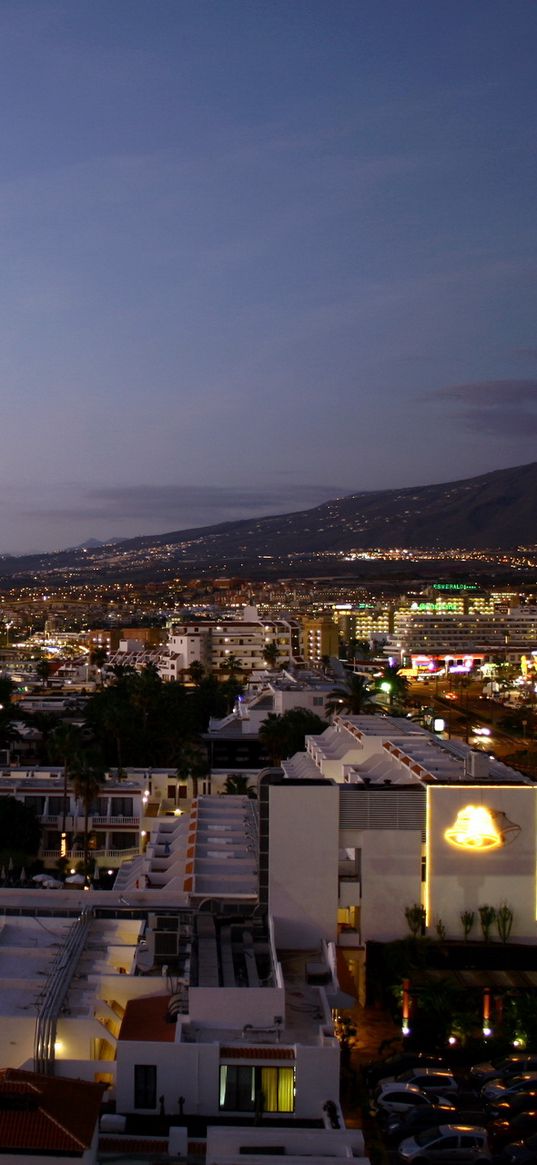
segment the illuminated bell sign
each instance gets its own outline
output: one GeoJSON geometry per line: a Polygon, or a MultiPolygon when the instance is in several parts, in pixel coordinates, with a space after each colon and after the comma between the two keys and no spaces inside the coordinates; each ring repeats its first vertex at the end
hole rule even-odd
{"type": "Polygon", "coordinates": [[[515,838],[520,831],[520,827],[510,821],[503,812],[489,809],[483,806],[469,805],[458,811],[455,823],[444,832],[444,839],[455,848],[479,852],[486,851],[503,847],[515,838]]]}

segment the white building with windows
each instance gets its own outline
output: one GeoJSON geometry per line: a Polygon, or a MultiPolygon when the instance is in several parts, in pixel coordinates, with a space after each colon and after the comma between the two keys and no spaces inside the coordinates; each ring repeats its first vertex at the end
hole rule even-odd
{"type": "Polygon", "coordinates": [[[239,671],[249,674],[256,670],[266,668],[264,652],[269,645],[275,644],[275,666],[279,668],[290,661],[293,656],[291,625],[286,620],[260,619],[256,607],[245,607],[242,619],[203,620],[184,623],[174,623],[170,626],[167,644],[161,653],[158,665],[160,675],[167,680],[181,679],[194,663],[200,663],[208,671],[225,671],[229,657],[233,658],[239,671]]]}

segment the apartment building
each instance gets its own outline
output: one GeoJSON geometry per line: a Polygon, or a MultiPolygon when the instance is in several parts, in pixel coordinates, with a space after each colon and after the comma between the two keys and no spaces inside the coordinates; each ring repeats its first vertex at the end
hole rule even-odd
{"type": "MultiPolygon", "coordinates": [[[[129,768],[120,773],[110,771],[88,811],[88,827],[89,853],[97,871],[106,870],[111,874],[143,853],[163,820],[167,822],[186,813],[197,795],[210,792],[210,779],[197,779],[189,775],[179,776],[176,769],[129,768]]],[[[42,828],[41,844],[38,856],[53,875],[59,858],[65,856],[74,867],[84,857],[85,808],[70,779],[65,784],[64,769],[36,767],[5,767],[0,774],[0,796],[11,796],[21,801],[35,812],[42,828]]]]}
{"type": "Polygon", "coordinates": [[[364,602],[354,605],[348,603],[336,604],[333,609],[333,618],[338,629],[339,637],[345,642],[350,644],[354,641],[366,641],[385,640],[394,630],[394,613],[393,608],[364,602]]]}
{"type": "Polygon", "coordinates": [[[441,613],[413,609],[400,611],[395,614],[393,637],[389,640],[387,650],[396,655],[404,662],[415,652],[434,654],[449,653],[455,656],[467,654],[477,651],[489,656],[494,654],[513,662],[518,662],[522,654],[537,647],[537,605],[525,605],[496,611],[492,613],[476,612],[466,614],[445,612],[441,613]]]}
{"type": "Polygon", "coordinates": [[[270,667],[279,668],[293,659],[293,629],[286,619],[259,619],[256,607],[245,607],[241,619],[211,620],[170,624],[167,645],[159,658],[158,669],[163,679],[168,680],[182,679],[194,663],[199,663],[209,672],[225,672],[231,656],[237,669],[247,675],[256,670],[268,668],[264,650],[274,645],[274,662],[270,661],[270,667]]]}
{"type": "Polygon", "coordinates": [[[537,788],[519,772],[457,741],[443,741],[403,718],[370,716],[340,717],[321,735],[307,738],[307,750],[282,763],[283,776],[260,777],[260,901],[267,904],[277,924],[282,912],[295,910],[299,901],[306,902],[301,925],[320,928],[328,939],[334,938],[335,914],[340,928],[339,944],[362,948],[369,940],[390,941],[406,934],[405,908],[411,903],[422,903],[430,927],[440,917],[449,938],[461,935],[460,912],[477,909],[485,902],[497,906],[506,901],[514,906],[513,940],[537,944],[537,788]]]}
{"type": "Polygon", "coordinates": [[[319,665],[324,658],[339,657],[339,634],[332,618],[328,616],[323,616],[318,618],[302,617],[303,656],[306,664],[319,665]]]}
{"type": "Polygon", "coordinates": [[[159,884],[114,892],[4,891],[4,914],[0,924],[0,976],[3,987],[0,1003],[0,1054],[5,1062],[51,1075],[106,1083],[115,1102],[114,1135],[106,1134],[107,1150],[122,1153],[128,1118],[185,1112],[170,1131],[169,1151],[186,1153],[189,1120],[205,1118],[209,1143],[211,1119],[226,1117],[230,1131],[244,1142],[242,1123],[263,1117],[262,1131],[248,1131],[249,1144],[263,1146],[273,1121],[278,1129],[278,1142],[296,1146],[297,1155],[318,1152],[325,1157],[363,1154],[363,1135],[346,1131],[339,1106],[339,1047],[332,1020],[334,1008],[353,1002],[340,991],[335,948],[317,931],[286,943],[284,929],[257,908],[257,856],[255,806],[244,797],[200,798],[187,820],[164,822],[171,843],[155,846],[151,869],[160,863],[173,873],[159,884]],[[183,893],[178,892],[174,833],[184,846],[183,893]]]}

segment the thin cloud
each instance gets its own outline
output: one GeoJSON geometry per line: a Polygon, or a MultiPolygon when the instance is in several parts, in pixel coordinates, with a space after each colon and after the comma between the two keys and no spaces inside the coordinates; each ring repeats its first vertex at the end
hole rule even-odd
{"type": "Polygon", "coordinates": [[[537,432],[537,379],[512,379],[471,382],[449,386],[427,395],[426,399],[442,402],[452,406],[452,415],[466,426],[476,431],[485,431],[494,435],[510,437],[533,437],[537,432]]]}
{"type": "Polygon", "coordinates": [[[537,360],[537,346],[522,346],[514,349],[514,354],[519,357],[526,359],[532,360],[537,360]]]}
{"type": "Polygon", "coordinates": [[[28,516],[46,512],[48,518],[105,520],[113,521],[137,520],[177,524],[177,529],[186,524],[208,524],[248,517],[264,511],[276,512],[312,507],[341,493],[340,486],[296,485],[287,485],[250,489],[236,487],[170,485],[166,486],[138,485],[119,487],[103,487],[88,491],[76,505],[51,509],[27,511],[28,516]]]}

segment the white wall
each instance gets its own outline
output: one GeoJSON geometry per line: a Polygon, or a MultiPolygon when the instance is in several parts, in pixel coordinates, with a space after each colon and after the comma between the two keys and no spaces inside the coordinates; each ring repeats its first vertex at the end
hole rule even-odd
{"type": "MultiPolygon", "coordinates": [[[[158,1111],[158,1097],[164,1095],[166,1113],[178,1113],[178,1096],[185,1096],[184,1112],[217,1115],[219,1111],[219,1079],[220,1047],[218,1043],[183,1043],[119,1041],[117,1061],[117,1113],[134,1112],[134,1065],[139,1064],[153,1064],[157,1066],[156,1106],[154,1111],[158,1111]]],[[[296,1076],[297,1084],[295,1116],[299,1118],[318,1118],[323,1116],[322,1106],[328,1098],[338,1101],[339,1089],[339,1048],[336,1044],[325,1047],[299,1045],[296,1050],[296,1076]]]]}
{"type": "Polygon", "coordinates": [[[339,1103],[339,1079],[340,1057],[339,1045],[334,1040],[332,1045],[321,1048],[317,1046],[297,1045],[296,1052],[296,1088],[295,1111],[296,1117],[311,1118],[323,1117],[323,1105],[328,1099],[339,1103]]]}
{"type": "MultiPolygon", "coordinates": [[[[362,880],[361,923],[361,942],[370,940],[389,941],[404,936],[408,931],[404,912],[406,907],[421,902],[421,831],[387,830],[370,830],[356,835],[353,844],[361,848],[362,880]]],[[[345,831],[344,838],[351,836],[351,831],[345,831]]]]}
{"type": "Polygon", "coordinates": [[[2,1015],[0,1027],[0,1067],[21,1067],[31,1060],[33,1064],[35,1024],[36,1014],[32,1005],[32,987],[30,986],[28,992],[29,1013],[22,1015],[2,1015]]]}
{"type": "Polygon", "coordinates": [[[276,944],[283,948],[306,949],[317,946],[321,937],[335,942],[338,901],[338,837],[339,791],[337,786],[290,785],[271,785],[269,791],[269,913],[274,917],[276,944]]]}
{"type": "MultiPolygon", "coordinates": [[[[311,1158],[316,1159],[320,1156],[330,1159],[335,1158],[355,1159],[364,1155],[364,1139],[361,1130],[292,1129],[278,1129],[277,1143],[286,1147],[286,1156],[311,1158]]],[[[214,1126],[207,1129],[207,1150],[206,1159],[207,1165],[215,1165],[244,1157],[245,1148],[252,1146],[269,1146],[274,1144],[274,1130],[266,1127],[253,1127],[247,1128],[214,1126]]],[[[267,1159],[264,1153],[261,1159],[267,1159]]]]}
{"type": "MultiPolygon", "coordinates": [[[[477,786],[469,784],[429,789],[428,885],[431,924],[439,916],[447,929],[448,938],[462,938],[460,915],[465,910],[476,912],[476,923],[470,937],[480,939],[481,935],[477,914],[479,906],[488,905],[496,908],[505,902],[515,911],[511,940],[537,941],[536,906],[536,889],[537,789],[533,787],[477,786]],[[503,814],[515,828],[506,832],[506,844],[496,849],[481,851],[454,848],[445,838],[445,831],[455,823],[458,812],[469,805],[478,805],[503,814]]],[[[498,938],[497,929],[493,928],[493,937],[498,938]]]]}
{"type": "Polygon", "coordinates": [[[271,1026],[276,1015],[285,1014],[285,994],[283,989],[266,987],[258,988],[230,988],[220,987],[217,991],[212,987],[204,988],[194,987],[189,990],[189,1019],[191,1023],[200,1023],[215,1028],[232,1029],[236,1028],[239,1032],[246,1023],[261,1026],[271,1026]]]}
{"type": "Polygon", "coordinates": [[[184,1110],[186,1114],[217,1114],[219,1110],[219,1044],[192,1044],[157,1042],[119,1041],[117,1058],[117,1113],[134,1112],[134,1065],[139,1064],[157,1064],[157,1104],[154,1111],[158,1111],[158,1097],[164,1095],[166,1113],[178,1113],[178,1096],[185,1096],[184,1110]]]}

